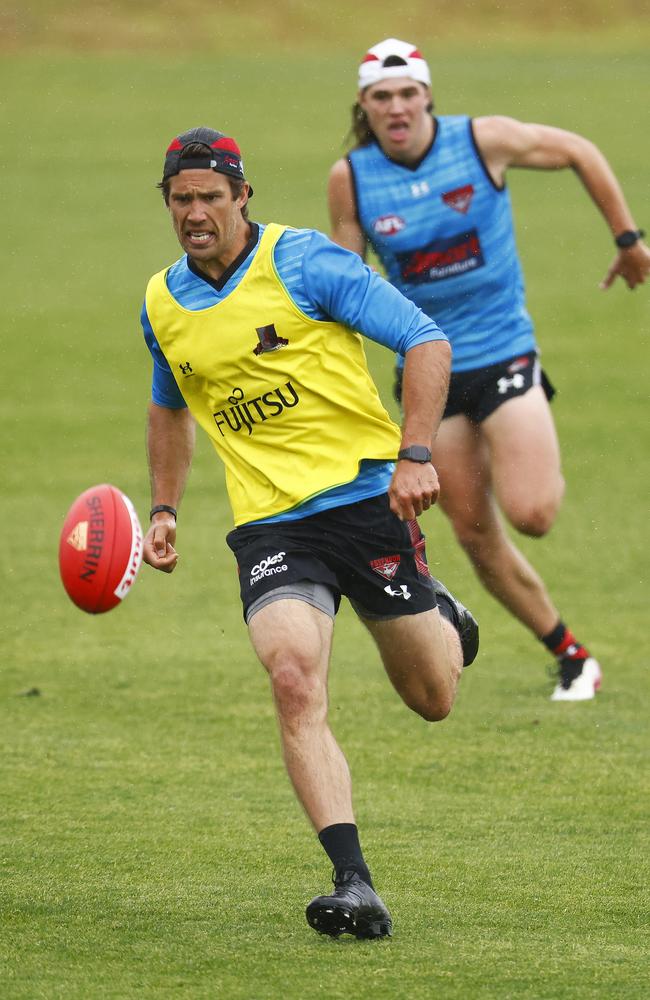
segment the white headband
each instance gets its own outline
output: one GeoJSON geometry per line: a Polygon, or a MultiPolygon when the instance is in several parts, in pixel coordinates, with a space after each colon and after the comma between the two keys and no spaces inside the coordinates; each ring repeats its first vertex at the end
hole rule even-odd
{"type": "Polygon", "coordinates": [[[368,50],[359,68],[358,87],[362,90],[384,79],[390,78],[407,77],[430,87],[431,82],[429,68],[421,53],[410,43],[391,38],[382,41],[368,50]]]}

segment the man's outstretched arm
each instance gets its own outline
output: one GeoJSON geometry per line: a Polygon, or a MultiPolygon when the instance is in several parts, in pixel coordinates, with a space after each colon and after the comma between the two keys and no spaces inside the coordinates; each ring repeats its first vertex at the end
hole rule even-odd
{"type": "MultiPolygon", "coordinates": [[[[551,126],[522,122],[503,116],[476,118],[474,122],[474,132],[477,144],[492,176],[497,184],[503,184],[507,167],[518,167],[549,170],[570,168],[574,170],[605,219],[614,238],[627,231],[637,231],[638,227],[627,203],[618,180],[604,155],[594,143],[581,135],[551,126]]],[[[641,239],[626,249],[619,249],[600,287],[604,289],[609,288],[617,276],[621,276],[631,290],[644,282],[650,273],[650,249],[641,239]]]]}

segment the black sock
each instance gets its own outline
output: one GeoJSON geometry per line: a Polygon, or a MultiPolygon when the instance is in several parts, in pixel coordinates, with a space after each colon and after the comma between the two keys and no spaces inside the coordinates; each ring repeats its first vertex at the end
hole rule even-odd
{"type": "Polygon", "coordinates": [[[552,631],[540,639],[550,652],[563,664],[571,664],[581,668],[583,663],[590,656],[585,647],[581,645],[564,623],[560,621],[552,631]]]}
{"type": "Polygon", "coordinates": [[[359,839],[357,825],[350,823],[337,823],[324,828],[318,834],[319,839],[331,861],[337,876],[343,872],[353,870],[366,882],[372,886],[371,876],[362,854],[359,839]]]}

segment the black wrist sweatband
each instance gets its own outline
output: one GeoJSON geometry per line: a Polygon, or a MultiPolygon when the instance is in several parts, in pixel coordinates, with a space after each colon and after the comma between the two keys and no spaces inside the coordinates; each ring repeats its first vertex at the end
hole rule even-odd
{"type": "Polygon", "coordinates": [[[177,520],[177,513],[176,509],[169,505],[164,504],[160,504],[153,507],[150,512],[150,520],[153,518],[154,514],[161,512],[166,512],[172,514],[175,520],[177,520]]]}

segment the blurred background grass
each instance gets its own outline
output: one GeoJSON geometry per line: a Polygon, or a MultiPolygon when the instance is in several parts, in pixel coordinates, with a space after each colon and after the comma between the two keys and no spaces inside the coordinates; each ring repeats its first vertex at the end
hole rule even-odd
{"type": "MultiPolygon", "coordinates": [[[[440,113],[502,113],[576,129],[596,140],[614,165],[640,224],[648,226],[648,21],[646,4],[416,4],[394,17],[389,5],[196,3],[0,6],[4,255],[0,286],[3,307],[2,486],[0,737],[3,755],[0,855],[2,993],[12,998],[174,996],[259,1000],[306,997],[441,998],[646,998],[648,840],[646,817],[648,736],[647,543],[647,335],[650,326],[647,289],[596,288],[614,252],[608,231],[571,173],[512,172],[510,179],[530,302],[550,375],[560,390],[553,408],[562,440],[568,491],[560,521],[547,541],[523,543],[573,627],[605,663],[605,687],[595,705],[551,706],[543,650],[481,590],[437,512],[424,518],[434,570],[478,613],[484,638],[480,660],[464,677],[456,710],[444,725],[428,728],[401,707],[383,676],[371,644],[345,608],[337,623],[331,694],[333,725],[352,762],[360,824],[377,880],[396,916],[396,938],[384,949],[338,946],[308,934],[301,907],[327,884],[328,871],[283,777],[267,683],[253,659],[242,623],[233,562],[222,538],[231,524],[220,471],[209,445],[201,439],[180,520],[181,565],[172,579],[144,570],[127,602],[113,614],[91,619],[70,605],[58,581],[56,551],[62,518],[73,497],[93,482],[113,481],[131,495],[143,517],[149,509],[143,427],[151,367],[137,320],[147,278],[179,253],[156,184],[170,137],[192,124],[209,123],[238,137],[255,190],[252,217],[327,229],[324,190],[328,167],[342,152],[359,55],[389,33],[418,43],[431,63],[440,113]]],[[[371,345],[369,357],[389,407],[392,359],[371,345]]]]}
{"type": "Polygon", "coordinates": [[[54,4],[49,0],[30,0],[23,4],[4,1],[0,7],[3,48],[50,50],[136,51],[212,52],[222,54],[266,52],[273,48],[285,57],[301,49],[321,53],[328,47],[335,52],[347,49],[363,54],[373,39],[392,36],[415,39],[432,54],[440,43],[468,46],[475,50],[500,44],[548,41],[562,45],[584,44],[586,37],[606,48],[624,41],[638,49],[647,43],[650,32],[650,5],[647,0],[497,0],[412,0],[404,10],[384,0],[351,4],[345,0],[331,0],[326,5],[310,0],[279,0],[271,5],[261,0],[143,0],[135,7],[129,0],[114,0],[109,4],[72,0],[54,4]]]}

